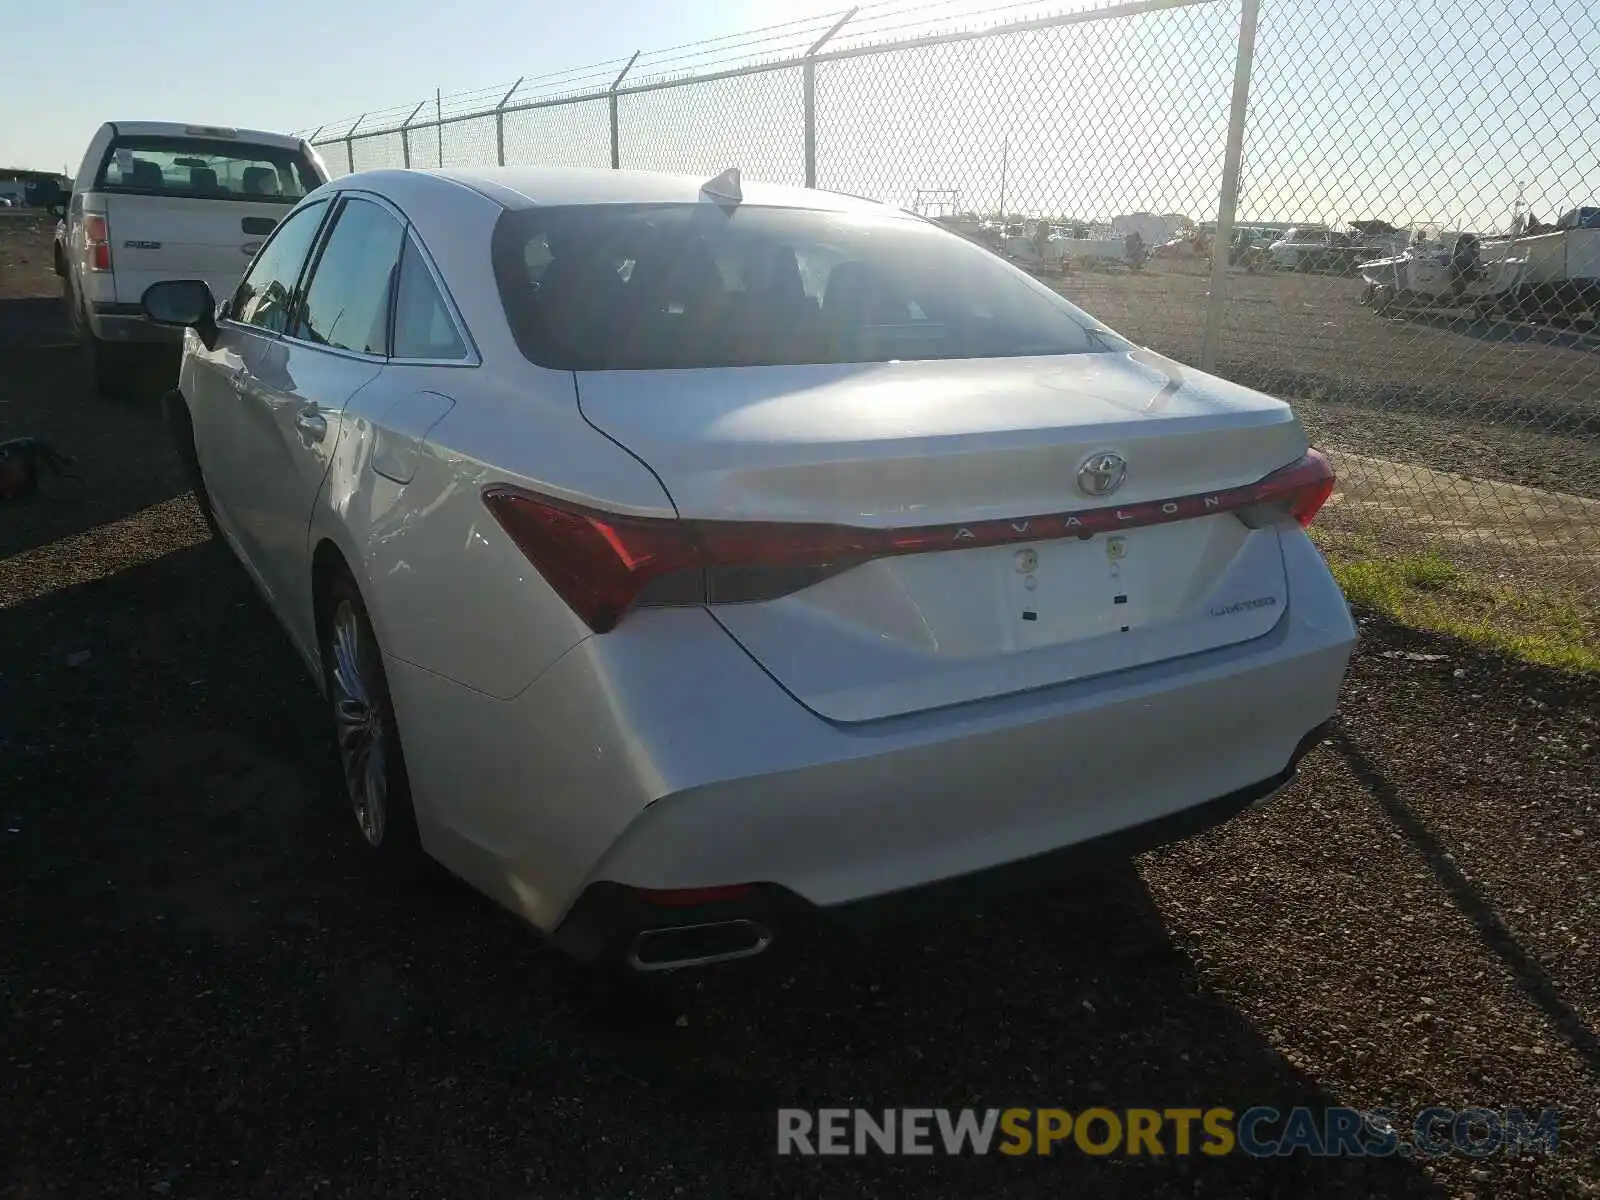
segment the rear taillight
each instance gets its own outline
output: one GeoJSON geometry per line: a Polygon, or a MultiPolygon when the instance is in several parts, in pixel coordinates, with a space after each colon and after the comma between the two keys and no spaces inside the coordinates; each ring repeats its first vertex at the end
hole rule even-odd
{"type": "Polygon", "coordinates": [[[84,220],[85,245],[89,259],[89,269],[93,271],[110,271],[112,267],[108,225],[106,217],[101,214],[86,214],[84,220]]]}
{"type": "Polygon", "coordinates": [[[1254,503],[1262,505],[1283,505],[1302,527],[1309,526],[1336,488],[1336,476],[1328,459],[1319,451],[1311,449],[1301,460],[1267,476],[1251,488],[1256,494],[1254,503]]]}
{"type": "MultiPolygon", "coordinates": [[[[1326,457],[1312,449],[1300,460],[1252,484],[1215,492],[1080,511],[948,525],[882,530],[823,524],[708,521],[634,517],[581,508],[507,485],[490,486],[483,494],[487,507],[521,551],[578,616],[598,634],[611,630],[651,583],[682,572],[726,573],[730,569],[787,572],[795,587],[806,586],[828,571],[884,557],[1074,537],[1245,510],[1279,509],[1308,526],[1333,491],[1336,477],[1326,457]]],[[[696,595],[708,594],[703,579],[696,595]]]]}
{"type": "Polygon", "coordinates": [[[518,547],[569,606],[598,634],[613,628],[648,583],[665,574],[702,565],[691,525],[682,521],[604,514],[566,506],[511,487],[492,487],[484,493],[485,504],[518,547]]]}

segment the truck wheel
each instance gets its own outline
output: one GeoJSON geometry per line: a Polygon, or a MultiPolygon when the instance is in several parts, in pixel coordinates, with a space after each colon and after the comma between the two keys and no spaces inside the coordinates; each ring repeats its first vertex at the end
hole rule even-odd
{"type": "Polygon", "coordinates": [[[83,343],[90,385],[95,395],[107,399],[122,399],[132,392],[132,376],[135,362],[127,347],[98,339],[86,328],[83,343]]]}

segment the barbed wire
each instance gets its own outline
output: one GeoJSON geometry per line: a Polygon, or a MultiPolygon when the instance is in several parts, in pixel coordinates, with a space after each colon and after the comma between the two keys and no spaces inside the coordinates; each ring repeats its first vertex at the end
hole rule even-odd
{"type": "MultiPolygon", "coordinates": [[[[700,75],[778,62],[799,56],[848,12],[853,14],[829,46],[829,50],[856,49],[940,33],[977,30],[1001,24],[1018,11],[1031,9],[1040,17],[1114,7],[1118,0],[1096,0],[1063,6],[1039,0],[1013,0],[999,5],[982,0],[874,0],[868,3],[722,35],[642,52],[635,57],[626,83],[634,87],[678,81],[700,75]],[[951,26],[955,21],[973,21],[974,25],[951,26]]],[[[620,56],[495,84],[396,103],[296,130],[297,134],[317,133],[343,136],[354,127],[357,136],[396,130],[415,113],[421,122],[470,118],[497,107],[535,104],[605,92],[630,57],[620,56]]]]}

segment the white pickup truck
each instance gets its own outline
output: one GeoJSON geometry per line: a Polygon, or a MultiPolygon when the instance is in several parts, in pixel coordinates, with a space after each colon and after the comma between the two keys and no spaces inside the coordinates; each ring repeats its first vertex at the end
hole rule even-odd
{"type": "Polygon", "coordinates": [[[149,322],[140,309],[143,292],[155,281],[182,278],[204,278],[218,298],[231,295],[258,248],[296,201],[328,180],[327,170],[312,146],[302,139],[268,132],[162,122],[107,122],[95,133],[75,178],[70,201],[58,211],[55,264],[73,326],[84,345],[96,391],[109,396],[125,392],[135,357],[161,352],[175,355],[181,332],[149,322]]]}

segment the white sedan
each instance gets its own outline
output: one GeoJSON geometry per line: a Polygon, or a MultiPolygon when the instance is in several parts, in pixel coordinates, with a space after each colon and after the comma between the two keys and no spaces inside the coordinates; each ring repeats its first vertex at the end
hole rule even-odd
{"type": "Polygon", "coordinates": [[[300,200],[220,306],[199,280],[156,283],[143,298],[150,317],[190,328],[169,416],[201,503],[266,597],[328,697],[357,825],[374,858],[399,862],[427,853],[580,956],[658,969],[756,954],[793,923],[1006,883],[1067,878],[1079,854],[1125,853],[1224,818],[1282,788],[1333,712],[1355,634],[1345,602],[1304,530],[1335,485],[1288,405],[1137,348],[1021,271],[934,223],[865,201],[816,191],[628,172],[509,169],[356,173],[300,200]]]}

